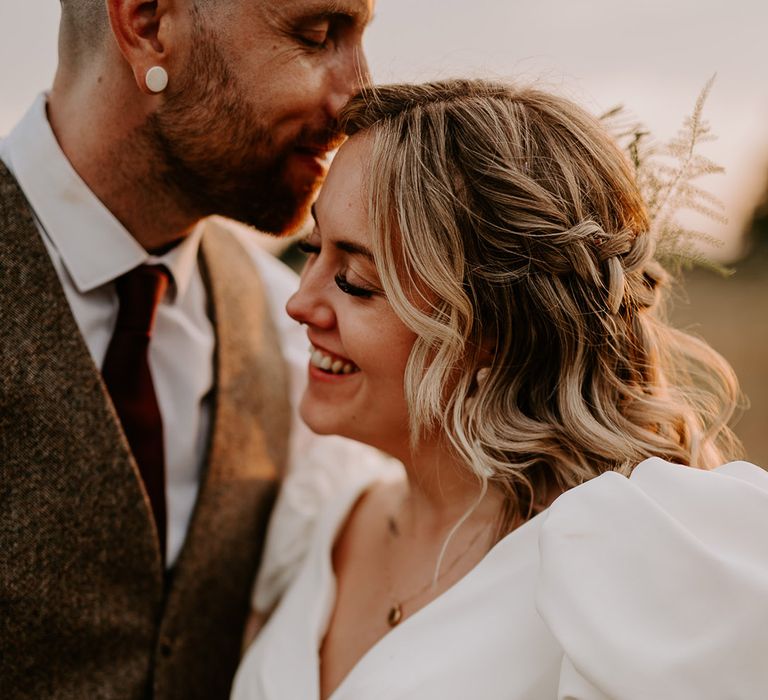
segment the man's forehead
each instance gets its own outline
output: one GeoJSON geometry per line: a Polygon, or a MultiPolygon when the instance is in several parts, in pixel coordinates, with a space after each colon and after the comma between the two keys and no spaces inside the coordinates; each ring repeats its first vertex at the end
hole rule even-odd
{"type": "Polygon", "coordinates": [[[357,23],[365,25],[370,22],[373,10],[374,0],[276,0],[285,10],[309,16],[348,16],[357,23]]]}

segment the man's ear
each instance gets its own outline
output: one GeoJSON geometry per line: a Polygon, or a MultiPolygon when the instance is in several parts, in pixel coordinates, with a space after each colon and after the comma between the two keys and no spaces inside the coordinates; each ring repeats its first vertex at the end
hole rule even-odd
{"type": "Polygon", "coordinates": [[[147,84],[146,75],[151,68],[158,66],[170,73],[168,66],[170,15],[176,9],[174,0],[106,0],[110,24],[121,53],[132,70],[138,88],[147,95],[154,94],[147,84]]]}

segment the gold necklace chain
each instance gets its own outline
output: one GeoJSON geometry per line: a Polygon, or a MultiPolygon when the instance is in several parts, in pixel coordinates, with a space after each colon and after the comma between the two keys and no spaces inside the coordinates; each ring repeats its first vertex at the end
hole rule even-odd
{"type": "MultiPolygon", "coordinates": [[[[395,600],[395,596],[390,592],[390,596],[393,600],[387,615],[387,622],[390,627],[395,627],[402,621],[404,606],[422,595],[441,580],[450,574],[458,564],[477,542],[482,534],[487,531],[485,527],[481,527],[466,546],[435,579],[435,577],[425,585],[406,597],[395,600]]],[[[395,518],[391,515],[388,519],[388,533],[394,538],[398,537],[400,533],[395,518]]],[[[387,567],[388,590],[391,592],[393,588],[391,572],[387,567]]]]}

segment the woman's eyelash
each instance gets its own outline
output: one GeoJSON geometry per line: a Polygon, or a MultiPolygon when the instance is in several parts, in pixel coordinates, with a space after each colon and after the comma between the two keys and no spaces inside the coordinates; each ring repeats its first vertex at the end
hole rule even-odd
{"type": "Polygon", "coordinates": [[[308,240],[304,239],[299,241],[296,245],[297,249],[301,252],[307,255],[318,254],[321,250],[319,246],[311,244],[308,240]]]}
{"type": "Polygon", "coordinates": [[[368,289],[351,284],[347,279],[344,273],[340,272],[335,275],[334,279],[336,284],[341,291],[351,296],[363,298],[370,298],[373,296],[374,292],[368,289]]]}
{"type": "MultiPolygon", "coordinates": [[[[345,271],[341,271],[334,276],[335,283],[342,292],[351,296],[365,299],[370,298],[375,294],[375,290],[370,289],[352,284],[347,279],[345,271]]],[[[302,253],[309,256],[314,255],[318,255],[321,251],[321,247],[311,243],[306,239],[296,242],[296,248],[302,253]]]]}

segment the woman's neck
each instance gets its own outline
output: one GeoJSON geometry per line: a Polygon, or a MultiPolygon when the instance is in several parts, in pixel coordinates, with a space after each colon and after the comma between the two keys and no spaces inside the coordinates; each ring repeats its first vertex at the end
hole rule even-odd
{"type": "Polygon", "coordinates": [[[469,518],[476,522],[486,521],[491,522],[497,521],[503,507],[503,498],[500,492],[491,485],[485,488],[466,462],[441,441],[425,440],[415,448],[410,448],[403,462],[407,478],[407,490],[398,509],[397,517],[417,530],[443,531],[456,525],[465,514],[471,513],[469,518]]]}

